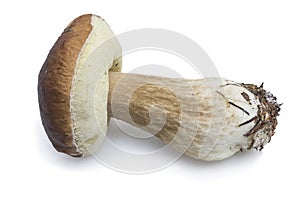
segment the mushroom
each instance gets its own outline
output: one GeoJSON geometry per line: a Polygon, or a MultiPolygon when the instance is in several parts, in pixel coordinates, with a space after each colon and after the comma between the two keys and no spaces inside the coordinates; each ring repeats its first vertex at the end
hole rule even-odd
{"type": "Polygon", "coordinates": [[[98,150],[106,135],[109,118],[119,119],[142,129],[154,135],[167,144],[171,144],[175,149],[193,158],[205,160],[221,160],[229,157],[239,151],[256,149],[261,150],[274,134],[280,109],[275,97],[261,86],[239,83],[217,77],[194,80],[169,78],[145,75],[120,73],[121,69],[121,48],[118,42],[107,23],[99,16],[88,14],[76,18],[64,31],[50,51],[39,75],[38,86],[39,103],[42,122],[45,130],[54,147],[59,151],[75,157],[80,157],[88,155],[98,150]]]}

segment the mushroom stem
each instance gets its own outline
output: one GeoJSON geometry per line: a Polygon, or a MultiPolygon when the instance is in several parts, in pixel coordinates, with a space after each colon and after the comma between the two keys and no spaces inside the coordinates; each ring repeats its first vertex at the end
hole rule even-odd
{"type": "MultiPolygon", "coordinates": [[[[181,124],[182,112],[187,113],[188,121],[198,123],[201,118],[201,113],[194,109],[199,106],[197,101],[195,101],[196,98],[201,99],[200,92],[197,92],[191,88],[192,85],[197,88],[197,81],[192,81],[180,79],[174,79],[136,74],[127,74],[114,72],[110,72],[109,77],[108,116],[121,120],[146,131],[158,137],[165,143],[169,143],[175,136],[178,132],[181,124]],[[186,102],[189,102],[186,106],[186,102]]],[[[195,126],[190,125],[185,129],[191,129],[190,133],[196,133],[198,127],[194,125],[195,126]]],[[[201,137],[197,139],[201,141],[201,137]]]]}
{"type": "Polygon", "coordinates": [[[235,153],[242,150],[262,148],[268,142],[273,134],[277,123],[276,118],[278,114],[279,108],[278,104],[273,100],[269,99],[263,109],[262,99],[266,99],[266,92],[261,88],[265,93],[258,94],[259,87],[255,87],[251,92],[252,85],[239,84],[234,82],[218,78],[213,78],[196,80],[192,80],[176,78],[169,78],[136,74],[127,74],[115,72],[109,72],[108,116],[126,122],[134,126],[142,129],[156,136],[165,143],[170,144],[179,151],[197,159],[210,160],[220,160],[229,157],[235,153]],[[267,122],[268,126],[262,125],[267,122]]]}

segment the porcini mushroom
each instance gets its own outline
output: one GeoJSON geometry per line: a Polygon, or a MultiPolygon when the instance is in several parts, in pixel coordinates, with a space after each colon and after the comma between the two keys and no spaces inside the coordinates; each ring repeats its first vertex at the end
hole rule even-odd
{"type": "Polygon", "coordinates": [[[169,143],[177,150],[197,159],[208,160],[219,160],[227,158],[239,151],[255,149],[260,150],[271,140],[275,130],[280,106],[273,95],[260,87],[250,84],[241,84],[229,80],[217,78],[208,78],[197,80],[179,79],[133,74],[121,74],[121,47],[106,22],[101,18],[95,15],[83,15],[74,20],[64,31],[51,50],[39,74],[38,91],[40,110],[43,125],[48,136],[54,147],[59,151],[77,157],[88,155],[98,149],[106,134],[108,121],[110,117],[124,121],[155,135],[165,143],[169,143]],[[152,109],[156,107],[163,109],[152,109]]]}

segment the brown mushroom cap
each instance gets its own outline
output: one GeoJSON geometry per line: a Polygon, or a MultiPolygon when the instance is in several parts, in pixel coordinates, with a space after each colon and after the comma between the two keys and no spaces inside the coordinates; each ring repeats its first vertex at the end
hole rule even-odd
{"type": "Polygon", "coordinates": [[[104,20],[98,16],[90,14],[86,14],[77,18],[70,23],[58,39],[50,51],[46,60],[39,74],[38,85],[38,94],[41,118],[45,130],[54,147],[59,151],[75,157],[80,157],[88,154],[98,149],[105,136],[107,125],[107,110],[106,110],[108,90],[108,70],[117,71],[121,71],[121,48],[110,28],[104,20]]]}

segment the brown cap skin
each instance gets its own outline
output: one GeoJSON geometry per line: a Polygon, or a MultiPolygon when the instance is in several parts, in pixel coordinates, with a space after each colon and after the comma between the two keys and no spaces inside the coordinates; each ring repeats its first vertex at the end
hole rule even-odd
{"type": "Polygon", "coordinates": [[[91,20],[92,14],[88,14],[86,15],[82,15],[71,22],[58,39],[50,51],[46,60],[39,74],[38,83],[38,95],[41,117],[44,128],[50,140],[57,151],[65,153],[75,157],[81,157],[82,153],[78,151],[74,141],[72,129],[73,124],[70,111],[70,95],[75,68],[77,59],[78,59],[80,52],[88,37],[92,29],[91,20]]]}

